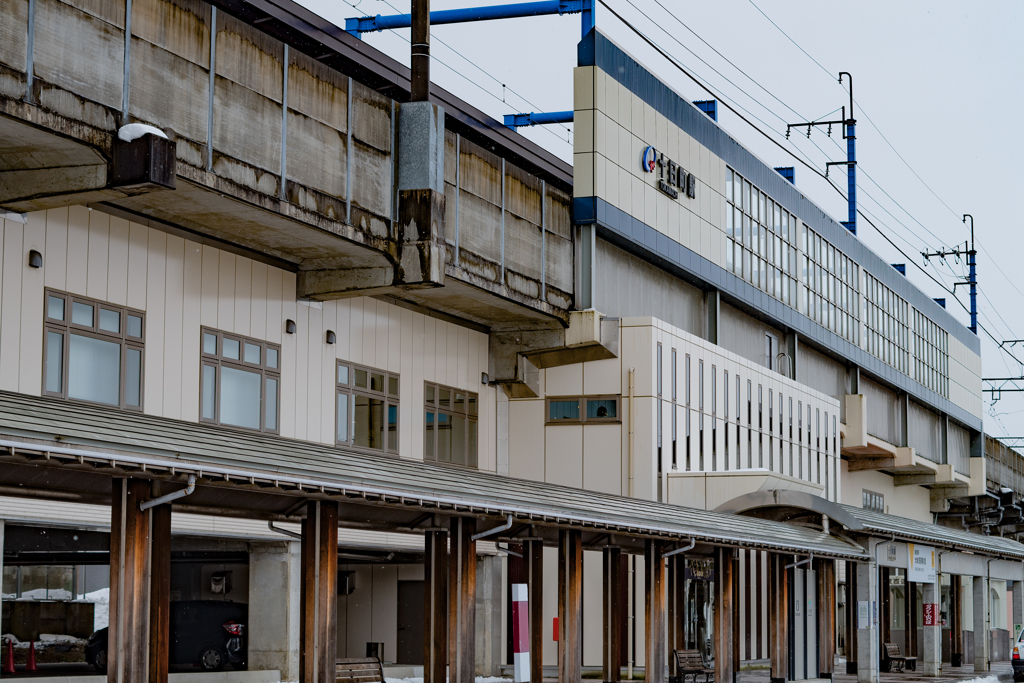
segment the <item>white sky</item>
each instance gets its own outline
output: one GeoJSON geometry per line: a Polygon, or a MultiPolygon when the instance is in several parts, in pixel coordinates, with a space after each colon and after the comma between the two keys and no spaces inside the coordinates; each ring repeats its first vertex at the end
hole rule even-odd
{"type": "MultiPolygon", "coordinates": [[[[1024,240],[1012,203],[1024,185],[1024,130],[1019,112],[1024,111],[1024,41],[1020,40],[1024,2],[868,1],[845,3],[798,0],[724,0],[684,3],[677,0],[607,0],[614,9],[728,102],[751,113],[746,117],[791,149],[803,151],[820,171],[827,161],[845,160],[845,145],[836,129],[830,142],[822,129],[811,135],[822,151],[794,131],[791,144],[782,141],[786,123],[821,118],[849,102],[846,90],[837,83],[838,70],[852,72],[857,106],[858,205],[910,258],[901,255],[860,217],[857,235],[890,263],[908,262],[908,277],[931,297],[946,296],[948,309],[967,326],[968,314],[912,263],[923,264],[920,251],[954,246],[970,237],[960,215],[973,213],[978,251],[980,324],[999,340],[1024,338],[1024,277],[1019,259],[1024,240]],[[819,67],[761,14],[758,7],[823,67],[819,67]]],[[[498,119],[505,113],[572,109],[572,75],[580,33],[579,14],[432,27],[433,81],[498,119]]],[[[846,199],[720,105],[719,123],[763,160],[777,166],[797,165],[797,187],[838,220],[846,220],[846,199]]],[[[712,98],[598,5],[597,27],[690,100],[712,98]]],[[[346,17],[409,12],[410,0],[298,0],[341,27],[346,17]]],[[[985,429],[992,434],[1024,436],[1024,394],[1005,394],[993,407],[986,397],[985,429]]],[[[1024,370],[981,331],[985,377],[1022,376],[1024,370]]],[[[570,163],[572,148],[565,125],[519,131],[570,163]]],[[[365,41],[408,65],[409,30],[364,35],[365,41]]],[[[951,260],[945,267],[936,260],[925,270],[948,288],[966,266],[951,260]]],[[[497,4],[499,0],[434,0],[431,10],[497,4]]],[[[829,173],[845,191],[845,171],[840,167],[829,173]]],[[[967,287],[956,288],[962,302],[968,305],[967,287]]],[[[1024,361],[1024,343],[1012,352],[1024,361]]]]}

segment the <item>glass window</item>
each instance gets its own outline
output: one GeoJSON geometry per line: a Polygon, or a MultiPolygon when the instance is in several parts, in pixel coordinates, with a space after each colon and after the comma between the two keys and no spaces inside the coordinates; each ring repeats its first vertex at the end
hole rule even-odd
{"type": "Polygon", "coordinates": [[[201,332],[202,348],[201,367],[201,420],[223,425],[268,432],[277,432],[279,424],[279,371],[263,361],[268,360],[270,348],[279,354],[279,348],[266,342],[227,335],[221,331],[204,328],[201,332]]]}
{"type": "Polygon", "coordinates": [[[547,424],[570,424],[612,422],[619,422],[619,396],[597,396],[595,397],[557,397],[547,399],[548,411],[547,424]]]}
{"type": "Polygon", "coordinates": [[[94,301],[64,293],[47,290],[45,298],[44,371],[44,394],[136,410],[142,409],[143,355],[143,313],[94,301]],[[133,320],[126,335],[123,319],[133,320]],[[68,309],[71,313],[69,321],[65,319],[68,309]]]}
{"type": "MultiPolygon", "coordinates": [[[[478,432],[477,415],[478,395],[452,388],[426,383],[424,395],[426,404],[425,427],[424,459],[476,468],[478,465],[478,432]],[[439,398],[447,396],[452,398],[445,407],[440,407],[441,401],[437,401],[438,406],[433,405],[435,396],[439,398]]],[[[397,405],[389,413],[389,424],[393,421],[397,424],[397,405]]],[[[575,410],[578,414],[578,403],[575,410]]]]}
{"type": "Polygon", "coordinates": [[[356,365],[339,360],[337,367],[336,443],[340,445],[347,445],[357,448],[394,454],[398,453],[399,407],[399,375],[356,365]],[[393,395],[384,390],[390,385],[394,389],[393,395]]]}

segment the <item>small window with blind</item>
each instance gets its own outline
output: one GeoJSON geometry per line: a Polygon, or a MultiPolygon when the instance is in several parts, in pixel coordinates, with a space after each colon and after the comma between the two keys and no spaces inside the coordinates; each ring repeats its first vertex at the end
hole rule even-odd
{"type": "Polygon", "coordinates": [[[44,308],[43,390],[45,395],[112,406],[128,410],[142,411],[145,316],[143,312],[61,292],[46,290],[44,308]]]}
{"type": "Polygon", "coordinates": [[[398,455],[399,408],[399,374],[340,361],[337,365],[336,443],[359,449],[398,455]]]}
{"type": "Polygon", "coordinates": [[[425,409],[425,427],[424,460],[442,462],[476,468],[478,464],[478,412],[479,400],[477,394],[433,383],[425,383],[424,391],[425,409]]]}
{"type": "Polygon", "coordinates": [[[203,327],[201,331],[201,368],[200,417],[201,421],[271,433],[279,432],[279,406],[281,351],[279,345],[203,327]]]}

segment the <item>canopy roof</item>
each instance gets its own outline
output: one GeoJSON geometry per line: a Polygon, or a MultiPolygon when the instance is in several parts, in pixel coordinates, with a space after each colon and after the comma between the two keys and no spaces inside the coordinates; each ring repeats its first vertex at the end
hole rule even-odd
{"type": "MultiPolygon", "coordinates": [[[[352,520],[394,520],[399,527],[411,518],[425,519],[424,513],[512,516],[517,522],[541,526],[578,527],[629,537],[653,537],[867,560],[866,550],[845,540],[805,526],[682,507],[498,475],[493,473],[402,458],[372,455],[282,437],[175,420],[60,400],[0,392],[0,448],[8,449],[7,464],[0,468],[0,485],[35,485],[39,492],[89,486],[88,477],[136,475],[158,477],[198,473],[205,488],[186,500],[204,499],[217,505],[241,507],[259,499],[258,508],[268,514],[294,507],[295,496],[327,496],[359,506],[352,520]],[[38,476],[39,464],[55,465],[46,476],[38,476]]],[[[109,485],[99,481],[92,485],[95,491],[109,491],[109,485]]]]}

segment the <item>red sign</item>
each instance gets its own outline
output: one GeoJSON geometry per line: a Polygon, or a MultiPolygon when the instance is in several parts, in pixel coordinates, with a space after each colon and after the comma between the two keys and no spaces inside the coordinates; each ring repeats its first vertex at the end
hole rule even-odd
{"type": "Polygon", "coordinates": [[[553,617],[553,641],[558,642],[559,638],[559,628],[558,617],[553,617]]]}
{"type": "Polygon", "coordinates": [[[938,604],[926,603],[923,606],[923,626],[939,626],[939,608],[938,604]]]}

